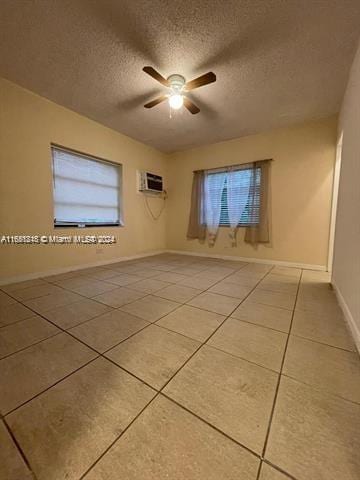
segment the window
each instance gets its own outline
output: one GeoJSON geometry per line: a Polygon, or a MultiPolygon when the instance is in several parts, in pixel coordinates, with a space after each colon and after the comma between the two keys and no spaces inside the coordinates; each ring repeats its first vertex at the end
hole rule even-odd
{"type": "Polygon", "coordinates": [[[54,226],[77,226],[81,227],[121,225],[120,207],[121,165],[115,164],[58,147],[52,146],[54,201],[54,226]]]}
{"type": "Polygon", "coordinates": [[[212,204],[213,209],[215,204],[221,202],[217,206],[220,210],[220,226],[230,226],[229,212],[235,212],[238,210],[242,211],[238,226],[258,225],[259,221],[260,201],[261,168],[252,169],[252,167],[231,172],[232,178],[232,182],[231,195],[228,191],[229,178],[230,172],[214,172],[208,171],[206,183],[211,187],[207,189],[211,198],[209,199],[212,204]]]}
{"type": "Polygon", "coordinates": [[[237,245],[237,235],[238,227],[245,227],[244,241],[253,245],[270,242],[270,182],[271,158],[244,164],[233,165],[207,170],[198,170],[194,171],[191,199],[191,205],[187,235],[188,239],[198,239],[201,243],[207,239],[209,246],[214,246],[220,225],[229,227],[228,233],[233,247],[237,245]]]}

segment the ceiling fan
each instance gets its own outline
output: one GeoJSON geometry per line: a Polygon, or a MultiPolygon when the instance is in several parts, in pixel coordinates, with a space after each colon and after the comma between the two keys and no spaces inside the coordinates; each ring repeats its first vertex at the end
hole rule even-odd
{"type": "Polygon", "coordinates": [[[151,108],[168,99],[171,108],[178,110],[184,105],[187,110],[192,114],[196,114],[200,112],[200,109],[184,94],[187,92],[216,81],[216,76],[213,72],[209,72],[191,81],[187,82],[183,76],[178,74],[172,74],[166,79],[151,66],[144,66],[143,71],[166,87],[170,89],[170,93],[159,97],[151,101],[144,105],[145,108],[151,108]]]}

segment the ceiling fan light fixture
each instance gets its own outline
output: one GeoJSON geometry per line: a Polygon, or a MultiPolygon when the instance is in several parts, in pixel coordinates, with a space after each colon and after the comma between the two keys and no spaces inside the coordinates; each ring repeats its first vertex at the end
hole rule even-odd
{"type": "Polygon", "coordinates": [[[183,105],[184,101],[183,96],[180,94],[176,93],[169,96],[169,104],[171,108],[176,110],[180,109],[183,105]]]}
{"type": "Polygon", "coordinates": [[[177,74],[173,74],[166,78],[165,78],[151,66],[144,66],[143,71],[164,86],[170,89],[170,94],[163,95],[145,104],[144,107],[148,109],[152,108],[168,99],[170,110],[170,119],[171,117],[171,109],[179,110],[183,105],[192,115],[199,113],[200,109],[185,95],[181,92],[187,92],[209,84],[216,81],[216,76],[213,72],[209,72],[194,79],[189,82],[181,75],[177,74]]]}

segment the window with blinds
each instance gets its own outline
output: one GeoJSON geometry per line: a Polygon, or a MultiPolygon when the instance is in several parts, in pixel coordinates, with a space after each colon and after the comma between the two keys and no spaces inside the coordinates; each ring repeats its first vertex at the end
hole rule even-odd
{"type": "Polygon", "coordinates": [[[52,146],[54,207],[54,226],[76,226],[80,227],[93,226],[115,226],[121,224],[120,211],[121,165],[115,164],[70,151],[59,147],[52,146]]]}
{"type": "MultiPolygon", "coordinates": [[[[214,198],[220,199],[220,226],[230,226],[229,215],[229,210],[237,207],[236,203],[246,204],[238,225],[239,227],[244,226],[242,227],[259,224],[260,204],[261,169],[259,168],[254,169],[243,169],[236,171],[235,180],[233,187],[237,194],[232,195],[231,201],[234,204],[228,205],[228,193],[227,189],[228,179],[226,175],[225,178],[221,193],[213,191],[214,198]],[[255,171],[255,179],[252,177],[255,171]]],[[[218,173],[211,173],[211,175],[222,175],[218,173]]]]}

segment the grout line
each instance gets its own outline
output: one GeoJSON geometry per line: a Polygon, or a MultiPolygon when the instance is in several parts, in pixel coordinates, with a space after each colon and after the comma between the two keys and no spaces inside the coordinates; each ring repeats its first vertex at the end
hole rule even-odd
{"type": "Polygon", "coordinates": [[[232,353],[228,351],[222,349],[211,344],[206,343],[202,345],[207,347],[226,354],[234,358],[244,361],[260,368],[262,368],[277,375],[279,374],[279,371],[273,369],[260,364],[245,358],[232,353]]]}
{"type": "MultiPolygon", "coordinates": [[[[69,329],[70,330],[82,324],[106,314],[118,310],[114,308],[104,304],[101,305],[112,309],[85,320],[81,322],[66,329],[57,324],[53,321],[44,316],[53,309],[47,310],[43,313],[39,313],[29,307],[26,307],[34,314],[31,316],[4,326],[0,327],[1,332],[1,328],[12,327],[10,326],[15,325],[23,321],[28,320],[35,317],[39,317],[49,323],[61,331],[55,334],[43,339],[33,343],[23,348],[5,356],[0,358],[0,361],[19,352],[38,344],[44,342],[50,338],[59,334],[60,333],[69,333],[69,329]]],[[[74,305],[74,303],[64,305],[54,308],[63,308],[67,306],[74,305]]],[[[73,338],[77,338],[70,334],[73,338]]]]}
{"type": "MultiPolygon", "coordinates": [[[[152,325],[153,324],[144,320],[142,320],[148,323],[138,330],[137,330],[125,338],[121,340],[107,349],[103,351],[99,351],[87,344],[83,341],[88,347],[93,349],[94,350],[101,356],[105,356],[106,352],[107,353],[118,346],[136,335],[146,329],[152,325]]],[[[73,337],[79,341],[78,337],[73,337]]],[[[107,358],[108,360],[108,357],[104,357],[107,358]]]]}
{"type": "Polygon", "coordinates": [[[276,465],[272,463],[268,460],[263,458],[262,456],[243,444],[227,434],[223,431],[195,413],[183,405],[179,403],[174,399],[165,393],[161,391],[159,394],[175,404],[179,407],[195,417],[206,424],[213,429],[224,436],[231,441],[247,451],[254,456],[260,460],[259,467],[258,475],[255,480],[259,480],[260,468],[263,462],[268,464],[276,470],[293,480],[297,480],[296,478],[287,472],[276,465]]]}
{"type": "Polygon", "coordinates": [[[263,463],[262,457],[261,459],[260,457],[260,461],[258,469],[256,476],[256,479],[254,480],[260,480],[261,471],[263,463]]]}
{"type": "Polygon", "coordinates": [[[191,298],[187,299],[186,302],[180,302],[172,299],[167,298],[160,295],[162,291],[169,287],[166,287],[155,292],[153,294],[155,297],[170,301],[175,301],[182,304],[183,305],[187,302],[189,302],[191,301],[198,296],[203,293],[203,290],[192,287],[190,287],[182,285],[175,284],[171,284],[170,286],[175,287],[179,287],[196,290],[200,293],[198,293],[194,294],[191,298]]]}
{"type": "MultiPolygon", "coordinates": [[[[99,353],[102,355],[109,352],[110,351],[121,344],[149,327],[152,325],[155,325],[159,327],[156,323],[159,320],[160,320],[169,314],[176,310],[182,306],[182,304],[179,304],[178,306],[174,308],[175,309],[170,312],[166,313],[160,317],[157,321],[151,322],[135,315],[122,310],[121,311],[121,307],[119,307],[119,311],[126,314],[131,315],[139,319],[148,323],[148,324],[139,330],[135,332],[119,342],[117,344],[113,345],[103,352],[99,353]]],[[[138,299],[141,300],[146,297],[142,297],[144,298],[138,299]]],[[[148,295],[146,296],[150,296],[152,295],[148,295]]],[[[117,366],[119,366],[118,363],[117,366]]]]}
{"type": "MultiPolygon", "coordinates": [[[[269,330],[275,332],[286,335],[288,335],[288,331],[281,330],[261,324],[252,322],[248,320],[242,319],[232,316],[231,315],[231,319],[254,326],[255,326],[269,330]]],[[[255,305],[259,305],[261,304],[257,304],[255,305]]]]}
{"type": "MultiPolygon", "coordinates": [[[[60,308],[69,305],[85,300],[91,300],[101,305],[109,306],[97,300],[95,297],[112,291],[118,288],[124,288],[133,290],[127,286],[123,286],[112,284],[115,287],[102,293],[91,296],[87,296],[72,289],[69,289],[63,286],[54,283],[46,282],[49,284],[57,287],[65,292],[74,294],[82,298],[72,301],[65,305],[61,305],[57,307],[50,308],[50,309],[45,311],[45,313],[56,308],[60,308]]],[[[60,292],[54,292],[28,299],[24,299],[20,300],[15,297],[9,292],[3,291],[0,285],[0,290],[12,298],[17,302],[21,304],[30,309],[31,309],[25,302],[42,298],[55,294],[60,292]]],[[[144,293],[144,296],[149,295],[144,292],[140,292],[139,290],[132,289],[138,293],[144,293]]],[[[96,280],[99,282],[110,283],[103,280],[96,280]]],[[[28,288],[33,288],[31,287],[25,287],[28,288]]],[[[41,284],[37,286],[42,286],[41,284]]],[[[114,306],[110,308],[115,308],[114,306]]],[[[14,292],[19,291],[15,290],[14,292]]],[[[72,278],[68,279],[71,280],[72,278]]]]}
{"type": "Polygon", "coordinates": [[[21,447],[17,441],[5,419],[6,418],[2,418],[3,423],[6,429],[14,444],[27,468],[28,469],[35,480],[37,478],[30,465],[27,458],[24,453],[21,447]]]}
{"type": "MultiPolygon", "coordinates": [[[[200,349],[204,344],[200,344],[196,350],[193,353],[180,368],[176,370],[172,376],[167,380],[160,390],[158,390],[156,394],[153,398],[139,413],[133,420],[121,433],[104,451],[92,464],[84,473],[78,480],[82,480],[94,467],[104,456],[112,447],[123,435],[134,422],[149,405],[160,395],[162,391],[167,385],[174,377],[188,362],[200,349]]],[[[142,383],[148,386],[142,379],[139,379],[142,383]]],[[[114,364],[116,365],[126,371],[126,370],[118,366],[120,365],[114,364]]]]}
{"type": "Polygon", "coordinates": [[[30,345],[28,345],[2,357],[0,357],[0,361],[8,358],[25,350],[29,348],[39,344],[64,332],[60,331],[59,331],[52,334],[47,337],[42,339],[35,342],[30,345]]]}
{"type": "MultiPolygon", "coordinates": [[[[185,306],[197,309],[197,310],[201,310],[201,311],[209,313],[213,313],[214,315],[218,315],[222,317],[227,317],[227,315],[217,313],[217,312],[210,311],[194,305],[190,305],[189,303],[183,303],[179,305],[181,306],[185,306]]],[[[173,312],[172,311],[167,314],[168,315],[173,312]]],[[[161,319],[159,319],[154,322],[155,324],[156,322],[161,319]]],[[[174,311],[178,309],[177,307],[174,311]]],[[[204,293],[205,291],[201,292],[204,293]]],[[[198,296],[202,294],[197,295],[198,296]]],[[[196,298],[195,296],[194,298],[196,298]]]]}
{"type": "MultiPolygon", "coordinates": [[[[202,340],[200,340],[185,334],[172,329],[166,326],[158,324],[157,321],[153,323],[153,325],[168,331],[172,333],[174,333],[180,336],[193,341],[199,343],[203,344],[205,342],[202,340]]],[[[166,317],[167,315],[166,316],[159,319],[159,321],[166,317]]],[[[184,304],[180,306],[187,306],[184,304]]],[[[171,311],[168,315],[172,313],[171,311]]],[[[179,308],[175,309],[178,310],[178,309],[179,308]]]]}
{"type": "MultiPolygon", "coordinates": [[[[263,303],[258,301],[257,302],[251,301],[251,303],[255,303],[261,305],[274,308],[277,309],[284,310],[288,312],[292,312],[293,310],[293,308],[287,308],[277,305],[275,306],[267,303],[263,303]]],[[[295,297],[295,295],[294,294],[282,293],[284,295],[289,295],[295,297]]],[[[276,292],[266,291],[266,292],[274,294],[275,293],[279,293],[281,292],[276,292]]],[[[260,288],[259,290],[261,290],[260,288]]],[[[262,291],[264,291],[263,289],[262,291]]]]}
{"type": "MultiPolygon", "coordinates": [[[[120,310],[122,306],[127,305],[136,301],[142,299],[151,295],[152,294],[145,294],[144,296],[134,301],[129,302],[124,304],[119,307],[115,308],[100,302],[96,302],[103,306],[110,308],[111,310],[102,313],[73,326],[65,329],[51,320],[44,316],[46,313],[57,308],[63,308],[72,305],[79,302],[73,302],[69,304],[59,306],[41,313],[28,306],[24,304],[23,305],[21,301],[17,301],[30,310],[34,315],[26,319],[34,317],[36,315],[43,319],[60,330],[62,331],[56,334],[63,333],[67,333],[73,338],[86,346],[92,350],[96,353],[101,355],[101,352],[97,351],[96,349],[74,335],[69,331],[78,326],[88,322],[101,316],[107,314],[120,310]]],[[[52,336],[35,343],[23,348],[22,350],[26,350],[32,346],[45,341],[55,335],[52,336]]],[[[147,325],[136,332],[120,342],[121,343],[140,331],[149,326],[147,325]]],[[[8,355],[9,356],[19,353],[18,351],[8,355]]],[[[115,345],[106,350],[107,351],[116,346],[115,345]]],[[[2,328],[12,325],[12,323],[3,327],[2,328]]],[[[18,321],[13,324],[18,323],[23,320],[18,321]]],[[[87,298],[87,300],[92,300],[91,298],[87,298]]],[[[145,322],[147,320],[141,319],[145,322]]],[[[147,322],[150,324],[153,322],[147,322]]],[[[122,313],[127,313],[126,311],[122,313]]],[[[141,318],[140,316],[136,318],[141,318]]],[[[0,361],[3,359],[1,357],[0,361]]]]}
{"type": "MultiPolygon", "coordinates": [[[[93,347],[89,345],[82,340],[72,334],[68,331],[58,327],[60,331],[55,336],[63,333],[67,334],[74,339],[78,341],[88,348],[92,350],[96,355],[94,358],[87,362],[49,386],[32,397],[8,412],[5,413],[6,416],[12,413],[16,410],[20,408],[51,388],[67,378],[74,373],[83,368],[87,366],[88,364],[101,357],[109,361],[115,365],[119,368],[121,368],[138,380],[142,381],[145,384],[154,390],[156,389],[122,367],[121,367],[113,361],[104,355],[106,353],[113,348],[117,346],[151,325],[153,325],[150,323],[146,325],[121,341],[117,344],[111,347],[103,352],[100,352],[93,347]]],[[[40,315],[42,319],[43,318],[49,322],[49,323],[55,325],[51,321],[40,315]]],[[[36,344],[34,344],[22,349],[25,350],[36,344]]],[[[48,338],[36,343],[41,343],[49,339],[48,338]]],[[[12,355],[20,352],[14,352],[12,355]]],[[[113,311],[117,311],[114,308],[113,311]]]]}
{"type": "MultiPolygon", "coordinates": [[[[134,314],[132,314],[121,309],[123,305],[115,309],[121,312],[126,314],[131,315],[139,319],[148,323],[148,325],[146,325],[142,328],[109,348],[103,352],[100,353],[100,355],[103,355],[111,350],[134,336],[152,325],[166,329],[156,323],[168,315],[172,313],[180,308],[186,304],[177,302],[173,302],[178,304],[174,309],[169,312],[165,313],[157,319],[153,321],[146,320],[134,314]]],[[[123,304],[128,305],[153,295],[149,294],[141,298],[133,301],[128,304],[123,304]]],[[[177,332],[167,329],[168,330],[178,334],[197,342],[200,343],[198,340],[188,337],[177,332]]],[[[121,365],[115,364],[119,367],[121,365]]],[[[104,357],[107,358],[109,361],[109,357],[104,357]]]]}
{"type": "Polygon", "coordinates": [[[127,431],[140,416],[155,400],[158,397],[160,393],[158,391],[154,396],[138,413],[125,428],[124,428],[119,436],[115,438],[101,454],[96,460],[96,461],[91,464],[79,478],[79,480],[83,480],[84,478],[94,467],[106,454],[113,446],[127,431]]]}
{"type": "MultiPolygon", "coordinates": [[[[63,288],[64,287],[59,287],[67,293],[73,293],[80,296],[81,298],[69,303],[64,305],[60,305],[56,307],[53,307],[44,311],[44,312],[40,313],[31,308],[21,301],[17,300],[13,297],[11,295],[7,294],[8,295],[15,299],[17,303],[19,303],[26,308],[36,315],[44,315],[53,310],[66,307],[72,305],[86,301],[84,300],[92,301],[104,307],[104,306],[115,310],[115,308],[98,301],[90,297],[85,297],[74,292],[63,288]]],[[[30,318],[31,317],[29,317],[22,319],[7,325],[0,326],[0,329],[30,318]]],[[[91,318],[95,318],[109,312],[105,312],[91,318]]],[[[26,300],[27,301],[38,299],[44,297],[37,297],[37,298],[26,300]]],[[[90,319],[80,322],[80,324],[90,320],[90,319]]],[[[17,305],[16,304],[11,305],[17,305]]],[[[1,286],[0,289],[1,291],[1,286]]],[[[35,315],[30,315],[33,316],[35,315]]],[[[68,327],[71,328],[73,327],[68,327]]]]}
{"type": "MultiPolygon", "coordinates": [[[[291,333],[290,336],[306,340],[313,343],[322,345],[340,350],[344,352],[357,354],[357,350],[351,350],[341,347],[316,340],[295,333],[291,333]]],[[[247,323],[251,325],[257,326],[271,330],[276,332],[286,334],[284,335],[289,335],[289,331],[279,330],[269,326],[257,323],[247,320],[233,316],[231,318],[238,321],[247,323]]],[[[282,307],[275,307],[271,305],[266,304],[262,304],[255,302],[251,303],[258,305],[268,306],[272,308],[280,308],[287,311],[291,313],[291,310],[281,308],[282,307]]],[[[294,316],[296,312],[294,308],[294,316]]]]}
{"type": "Polygon", "coordinates": [[[156,392],[156,393],[160,393],[160,389],[148,383],[143,379],[124,367],[116,363],[115,361],[108,357],[101,355],[100,354],[98,358],[103,358],[103,359],[108,361],[114,365],[114,366],[130,375],[131,376],[135,379],[143,384],[147,387],[156,392]]]}
{"type": "Polygon", "coordinates": [[[313,390],[321,394],[325,395],[329,395],[330,397],[334,397],[343,401],[359,406],[360,404],[360,400],[358,401],[351,400],[324,388],[322,389],[313,384],[308,383],[295,377],[288,374],[281,373],[281,377],[285,377],[295,381],[296,382],[307,386],[313,390]]]}
{"type": "MultiPolygon", "coordinates": [[[[59,326],[52,321],[45,317],[43,313],[41,313],[37,312],[30,307],[26,307],[28,308],[37,315],[41,318],[45,320],[52,325],[58,328],[61,332],[58,333],[65,333],[67,334],[84,345],[92,350],[97,354],[99,354],[99,352],[97,351],[92,347],[80,339],[76,337],[68,331],[59,326]]],[[[25,350],[31,348],[34,344],[22,349],[25,350]]],[[[37,342],[37,344],[41,343],[49,339],[47,338],[48,339],[44,339],[41,341],[37,342]]],[[[12,355],[13,355],[19,352],[14,352],[12,355]]],[[[106,312],[109,313],[111,312],[106,312]]]]}
{"type": "MultiPolygon", "coordinates": [[[[260,285],[259,290],[268,292],[273,294],[277,294],[293,296],[294,298],[296,295],[297,289],[296,287],[295,292],[293,291],[289,292],[289,291],[280,290],[276,290],[270,287],[267,287],[266,283],[265,286],[261,287],[260,285]]],[[[294,284],[292,284],[297,286],[297,283],[294,284]]],[[[287,285],[285,282],[284,285],[287,285]]],[[[284,306],[283,308],[285,308],[284,306]]]]}
{"type": "Polygon", "coordinates": [[[278,374],[278,381],[276,387],[274,399],[270,415],[269,422],[266,434],[263,448],[262,453],[262,458],[264,458],[268,442],[271,427],[278,395],[281,380],[282,372],[289,342],[294,316],[300,285],[302,277],[302,270],[298,282],[298,286],[294,304],[290,325],[289,331],[287,337],[280,369],[280,371],[278,374]]]}
{"type": "MultiPolygon", "coordinates": [[[[302,271],[297,280],[297,291],[295,297],[294,305],[292,311],[291,319],[288,332],[285,332],[270,328],[271,327],[264,327],[278,332],[283,333],[287,335],[287,339],[281,365],[280,372],[276,372],[278,375],[278,381],[275,394],[273,405],[270,416],[269,423],[262,452],[261,459],[258,470],[256,480],[260,480],[260,478],[263,462],[267,463],[280,472],[293,480],[297,480],[286,472],[280,468],[274,465],[267,461],[264,457],[272,419],[277,399],[278,390],[280,382],[281,377],[281,373],[285,359],[286,351],[290,335],[291,328],[294,315],[297,297],[299,290],[301,281],[302,271]]],[[[290,310],[280,307],[276,307],[285,310],[290,310]]],[[[275,293],[285,293],[283,292],[272,292],[275,293]]],[[[246,321],[242,320],[238,319],[240,321],[246,321]]],[[[246,323],[252,323],[251,321],[246,323]]],[[[285,294],[289,294],[288,292],[285,294]]]]}
{"type": "Polygon", "coordinates": [[[225,432],[197,414],[191,410],[163,392],[159,392],[161,396],[165,397],[166,399],[170,401],[183,410],[195,417],[202,422],[234,443],[239,446],[258,459],[261,460],[261,455],[253,450],[232,437],[225,432]]]}
{"type": "Polygon", "coordinates": [[[291,336],[294,337],[309,341],[313,343],[318,344],[332,348],[338,349],[338,350],[349,353],[353,353],[357,354],[357,351],[355,350],[349,350],[342,347],[337,346],[326,343],[303,336],[298,334],[292,333],[291,332],[291,336]]]}
{"type": "MultiPolygon", "coordinates": [[[[89,362],[86,363],[50,386],[40,392],[12,410],[6,413],[5,415],[9,414],[21,407],[49,389],[50,388],[87,365],[98,358],[102,357],[114,364],[117,367],[122,369],[135,378],[154,390],[154,387],[149,384],[112,360],[104,355],[119,345],[147,328],[151,325],[155,325],[160,328],[164,328],[155,323],[185,304],[180,304],[173,310],[165,314],[154,322],[149,322],[139,317],[138,318],[149,323],[143,327],[103,352],[100,352],[93,347],[71,333],[69,330],[105,314],[121,309],[121,307],[116,308],[110,307],[112,310],[96,316],[82,322],[67,330],[55,324],[50,320],[43,316],[43,314],[37,313],[37,315],[59,329],[61,331],[49,337],[10,354],[0,359],[0,361],[6,358],[16,354],[37,344],[44,342],[50,338],[62,333],[66,333],[73,338],[92,350],[97,356],[89,362]]],[[[148,293],[147,295],[129,303],[132,303],[152,295],[148,293]]],[[[29,307],[28,307],[32,312],[36,312],[29,307]]]]}
{"type": "Polygon", "coordinates": [[[26,301],[28,300],[41,298],[48,295],[56,293],[57,292],[51,291],[53,292],[38,295],[34,297],[26,298],[18,298],[11,294],[16,294],[17,292],[26,291],[30,289],[45,287],[54,287],[55,290],[57,290],[57,285],[49,283],[45,281],[44,280],[41,284],[33,285],[7,291],[2,288],[7,285],[0,286],[0,290],[7,295],[11,296],[13,298],[17,301],[19,302],[26,301]]]}
{"type": "MultiPolygon", "coordinates": [[[[4,329],[13,325],[15,325],[26,320],[30,320],[28,319],[33,318],[39,314],[34,314],[32,310],[31,312],[31,316],[30,314],[29,317],[23,318],[19,320],[17,320],[11,323],[4,325],[0,325],[0,332],[3,328],[4,329]]],[[[21,306],[23,306],[22,303],[21,306]]],[[[15,303],[14,305],[16,305],[15,303]]]]}
{"type": "Polygon", "coordinates": [[[14,408],[2,414],[4,419],[8,416],[13,413],[17,410],[49,390],[61,382],[88,365],[100,357],[100,355],[98,355],[93,358],[69,373],[49,386],[47,387],[43,390],[39,392],[32,397],[20,404],[14,408]]]}
{"type": "Polygon", "coordinates": [[[262,459],[262,463],[265,463],[270,466],[274,469],[281,473],[287,477],[292,480],[298,480],[297,478],[292,475],[276,465],[266,459],[262,459]]]}
{"type": "Polygon", "coordinates": [[[260,458],[260,459],[257,472],[256,477],[256,479],[254,480],[259,480],[260,478],[261,471],[263,462],[262,463],[262,458],[260,458]]]}

